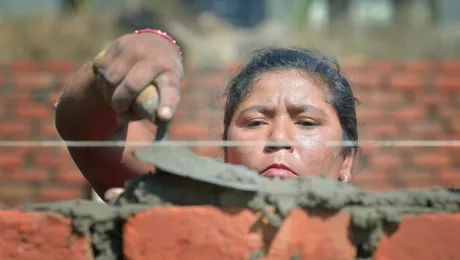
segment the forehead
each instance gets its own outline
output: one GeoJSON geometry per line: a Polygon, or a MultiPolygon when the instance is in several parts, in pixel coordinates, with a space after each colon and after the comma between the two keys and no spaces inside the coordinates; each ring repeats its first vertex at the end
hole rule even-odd
{"type": "Polygon", "coordinates": [[[281,98],[285,101],[289,101],[295,103],[310,103],[319,106],[329,105],[326,102],[326,97],[327,87],[322,81],[307,73],[294,69],[286,70],[262,73],[254,83],[249,94],[243,103],[256,101],[263,102],[275,102],[281,98]]]}

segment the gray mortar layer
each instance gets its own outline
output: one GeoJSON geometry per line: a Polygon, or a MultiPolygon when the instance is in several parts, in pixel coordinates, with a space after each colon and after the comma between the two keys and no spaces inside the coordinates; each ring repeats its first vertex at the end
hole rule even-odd
{"type": "Polygon", "coordinates": [[[107,205],[96,202],[76,201],[26,206],[25,210],[58,212],[72,219],[75,231],[82,234],[91,233],[91,239],[96,259],[122,259],[121,235],[123,222],[128,216],[152,207],[195,205],[210,205],[218,207],[236,206],[245,207],[264,213],[274,227],[280,227],[283,220],[294,208],[302,208],[312,214],[326,218],[342,210],[351,212],[350,239],[357,248],[357,259],[370,259],[382,235],[396,231],[402,215],[430,213],[460,213],[460,195],[443,189],[408,191],[398,191],[378,193],[369,193],[353,186],[322,177],[303,176],[296,179],[285,180],[265,178],[244,167],[226,164],[219,161],[198,156],[187,149],[179,147],[154,147],[133,153],[141,160],[152,163],[157,169],[156,173],[137,177],[127,182],[126,189],[117,199],[107,205]],[[268,211],[269,206],[275,207],[275,212],[268,211]]]}

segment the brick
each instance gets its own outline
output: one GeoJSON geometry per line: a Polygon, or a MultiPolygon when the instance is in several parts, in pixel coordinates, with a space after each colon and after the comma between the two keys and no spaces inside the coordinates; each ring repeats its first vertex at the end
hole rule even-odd
{"type": "Polygon", "coordinates": [[[402,69],[403,70],[407,72],[414,73],[428,73],[433,70],[435,66],[434,65],[432,62],[420,60],[414,60],[412,61],[408,61],[403,64],[402,69]]]}
{"type": "Polygon", "coordinates": [[[0,128],[0,135],[21,134],[27,135],[30,133],[31,127],[30,129],[30,124],[27,120],[23,119],[24,120],[9,120],[6,122],[2,122],[2,124],[0,128]]]}
{"type": "Polygon", "coordinates": [[[425,107],[420,106],[416,105],[408,105],[408,106],[397,109],[393,109],[391,112],[392,118],[404,121],[417,120],[424,119],[426,116],[426,112],[425,107]]]}
{"type": "Polygon", "coordinates": [[[27,183],[19,184],[3,183],[0,187],[0,197],[2,201],[15,202],[25,202],[29,200],[34,194],[34,190],[30,187],[29,187],[27,183]]]}
{"type": "Polygon", "coordinates": [[[93,259],[90,246],[89,237],[73,235],[71,221],[57,214],[49,213],[22,212],[12,211],[0,211],[0,229],[3,233],[0,237],[0,259],[4,260],[37,259],[59,260],[63,259],[74,260],[88,260],[93,259]]]}
{"type": "Polygon", "coordinates": [[[199,86],[200,89],[208,89],[221,90],[225,88],[227,83],[226,81],[227,75],[226,75],[222,73],[213,73],[215,74],[206,75],[202,76],[195,84],[199,86]]]}
{"type": "Polygon", "coordinates": [[[442,105],[444,106],[450,102],[450,96],[446,93],[441,93],[437,92],[439,93],[418,93],[414,95],[415,103],[423,106],[434,105],[442,105]]]}
{"type": "Polygon", "coordinates": [[[362,74],[357,74],[348,76],[349,81],[352,86],[365,87],[376,88],[380,86],[382,82],[382,75],[378,73],[364,73],[362,74]]]}
{"type": "Polygon", "coordinates": [[[213,158],[222,158],[223,153],[223,149],[220,147],[196,147],[196,153],[200,154],[199,155],[208,157],[213,158]]]}
{"type": "Polygon", "coordinates": [[[400,130],[398,126],[393,124],[380,124],[372,127],[375,134],[375,135],[379,137],[379,139],[388,138],[393,138],[397,136],[400,132],[400,130]]]}
{"type": "Polygon", "coordinates": [[[0,167],[16,168],[21,166],[23,162],[23,158],[22,158],[16,154],[8,153],[4,153],[0,154],[0,167]]]}
{"type": "Polygon", "coordinates": [[[449,73],[458,74],[460,71],[460,61],[454,60],[445,60],[440,63],[440,69],[442,73],[449,73]]]}
{"type": "Polygon", "coordinates": [[[460,90],[460,76],[445,76],[441,77],[435,78],[434,85],[438,90],[451,91],[456,91],[460,90]]]}
{"type": "Polygon", "coordinates": [[[392,61],[369,61],[367,65],[367,69],[368,69],[371,71],[376,71],[382,73],[389,73],[391,72],[396,68],[396,64],[392,61]]]}
{"type": "Polygon", "coordinates": [[[412,73],[403,73],[405,74],[400,74],[394,75],[390,77],[389,82],[390,87],[395,89],[402,90],[418,90],[422,88],[423,88],[425,81],[424,77],[418,74],[412,73]]]}
{"type": "Polygon", "coordinates": [[[457,190],[460,186],[460,170],[456,169],[457,170],[448,170],[441,172],[439,178],[440,176],[442,186],[446,188],[457,188],[457,190]]]}
{"type": "Polygon", "coordinates": [[[310,216],[301,210],[294,210],[278,232],[259,218],[260,214],[255,214],[247,210],[221,210],[210,207],[192,207],[181,207],[155,208],[137,215],[128,219],[125,224],[123,237],[125,258],[134,260],[139,259],[225,259],[249,259],[250,254],[263,246],[268,254],[268,259],[287,259],[294,254],[300,254],[303,259],[354,259],[355,251],[347,236],[349,219],[349,215],[344,213],[328,217],[322,216],[310,216]]]}
{"type": "Polygon", "coordinates": [[[35,182],[43,182],[49,179],[50,175],[51,174],[47,171],[43,169],[36,169],[38,168],[30,169],[22,169],[18,168],[20,169],[16,169],[9,175],[9,180],[17,182],[29,183],[31,184],[35,182]]]}
{"type": "MultiPolygon", "coordinates": [[[[35,166],[48,168],[49,167],[59,167],[68,166],[72,164],[71,158],[67,156],[62,155],[58,156],[52,154],[46,153],[45,153],[41,150],[35,154],[35,158],[33,162],[35,166]]],[[[44,148],[40,148],[38,149],[42,149],[44,148]]]]}
{"type": "Polygon", "coordinates": [[[169,132],[172,136],[183,139],[188,139],[192,138],[197,139],[202,139],[202,138],[207,136],[208,134],[208,128],[209,126],[204,122],[200,124],[201,123],[194,122],[196,123],[180,123],[172,124],[169,129],[169,132]]]}
{"type": "Polygon", "coordinates": [[[365,124],[373,122],[381,121],[383,118],[385,114],[383,110],[379,108],[364,108],[360,109],[357,109],[356,114],[359,124],[365,124]]]}
{"type": "Polygon", "coordinates": [[[454,259],[458,258],[458,241],[460,241],[460,214],[424,214],[426,215],[408,216],[403,217],[402,221],[397,231],[391,236],[384,236],[380,242],[374,256],[375,260],[394,259],[416,260],[421,259],[454,259]]]}
{"type": "Polygon", "coordinates": [[[77,170],[70,170],[68,169],[70,168],[66,167],[62,169],[57,173],[56,178],[59,182],[59,183],[63,183],[82,184],[86,184],[87,182],[87,180],[86,180],[81,172],[77,170]]]}
{"type": "Polygon", "coordinates": [[[53,187],[49,187],[49,186],[41,188],[39,195],[40,198],[45,201],[54,201],[67,200],[82,199],[82,195],[80,190],[76,187],[66,187],[62,185],[61,186],[53,187]]]}
{"type": "Polygon", "coordinates": [[[451,159],[449,155],[447,154],[438,153],[432,152],[434,153],[416,153],[412,154],[412,161],[416,166],[424,168],[429,168],[439,170],[449,168],[451,163],[451,159]]]}
{"type": "Polygon", "coordinates": [[[445,130],[443,126],[440,122],[435,122],[424,121],[420,122],[411,122],[407,124],[408,131],[405,135],[413,140],[416,139],[425,139],[432,138],[436,139],[438,138],[445,133],[445,130]]]}
{"type": "Polygon", "coordinates": [[[17,59],[19,60],[13,60],[10,65],[11,70],[15,72],[33,72],[37,70],[38,68],[37,63],[31,60],[23,60],[17,59]]]}
{"type": "Polygon", "coordinates": [[[387,169],[395,168],[402,165],[403,161],[400,155],[396,153],[378,153],[369,158],[369,164],[371,165],[372,169],[377,169],[381,171],[383,171],[387,169]]]}
{"type": "Polygon", "coordinates": [[[49,71],[65,73],[71,72],[75,70],[75,63],[71,61],[67,60],[51,60],[53,61],[48,61],[44,62],[43,67],[44,70],[49,71]]]}
{"type": "Polygon", "coordinates": [[[59,136],[55,125],[54,122],[44,122],[40,124],[40,136],[45,137],[57,137],[59,136]]]}
{"type": "Polygon", "coordinates": [[[22,106],[15,107],[14,112],[16,116],[28,118],[41,119],[48,119],[52,117],[52,115],[53,111],[45,106],[29,105],[20,105],[22,106]]]}
{"type": "Polygon", "coordinates": [[[374,107],[384,108],[387,107],[393,107],[398,106],[407,105],[407,101],[405,97],[402,93],[398,92],[390,91],[378,91],[380,92],[375,92],[368,96],[368,98],[366,99],[361,100],[362,103],[366,105],[368,104],[374,107]]]}
{"type": "Polygon", "coordinates": [[[17,73],[12,75],[12,82],[16,91],[24,91],[32,89],[40,89],[49,88],[55,82],[54,75],[50,73],[42,72],[38,72],[36,73],[17,73]]]}

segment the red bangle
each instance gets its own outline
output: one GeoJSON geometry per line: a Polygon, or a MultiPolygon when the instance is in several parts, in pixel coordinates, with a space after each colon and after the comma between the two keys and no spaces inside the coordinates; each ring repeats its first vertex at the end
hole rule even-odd
{"type": "Polygon", "coordinates": [[[136,34],[147,33],[151,33],[156,34],[163,37],[172,43],[176,48],[180,55],[180,56],[182,60],[182,53],[180,48],[176,41],[166,33],[159,30],[149,29],[148,28],[146,29],[137,30],[133,33],[136,34]]]}

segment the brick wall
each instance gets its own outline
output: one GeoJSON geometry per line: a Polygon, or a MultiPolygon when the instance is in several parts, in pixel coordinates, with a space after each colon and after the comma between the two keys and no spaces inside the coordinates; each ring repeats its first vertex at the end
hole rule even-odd
{"type": "MultiPolygon", "coordinates": [[[[117,254],[95,259],[122,259],[149,259],[219,259],[223,260],[232,259],[320,259],[337,260],[370,259],[362,255],[358,258],[359,252],[349,238],[355,230],[350,225],[350,214],[341,211],[336,214],[310,214],[300,209],[292,211],[279,230],[267,225],[260,216],[247,209],[219,209],[211,207],[176,207],[156,208],[131,216],[123,223],[120,233],[107,237],[111,240],[122,240],[113,244],[117,254]],[[264,252],[265,257],[256,258],[254,252],[264,252]]],[[[73,231],[71,220],[53,212],[34,212],[0,211],[0,228],[2,232],[0,239],[0,258],[4,260],[39,259],[59,260],[63,259],[76,260],[93,260],[97,247],[92,247],[92,242],[103,245],[105,240],[92,241],[90,234],[78,234],[73,231]]],[[[379,238],[374,256],[374,260],[395,259],[415,260],[424,259],[460,259],[457,247],[460,237],[460,214],[439,213],[435,214],[409,215],[403,216],[396,230],[384,234],[379,238]]],[[[94,234],[98,229],[90,229],[94,234]]]]}
{"type": "MultiPolygon", "coordinates": [[[[438,62],[422,61],[398,63],[383,61],[349,62],[344,61],[343,69],[354,85],[355,90],[362,103],[358,108],[358,118],[360,126],[360,138],[364,140],[376,139],[391,140],[460,140],[460,123],[456,120],[460,115],[460,61],[442,61],[438,62]]],[[[39,63],[28,61],[15,61],[0,65],[0,135],[2,141],[37,140],[59,140],[53,122],[53,105],[60,91],[77,65],[71,62],[59,61],[39,63]]],[[[0,196],[2,203],[9,205],[78,198],[89,196],[88,187],[64,147],[45,148],[35,147],[0,147],[0,196]]],[[[446,187],[460,187],[460,149],[447,147],[419,148],[412,147],[392,148],[363,147],[366,157],[364,169],[355,178],[356,185],[371,190],[385,190],[397,188],[422,188],[439,185],[446,187]]],[[[171,139],[182,140],[217,140],[221,131],[222,101],[218,96],[230,75],[228,69],[212,72],[190,71],[186,80],[181,105],[171,128],[171,139]]],[[[194,149],[201,154],[214,157],[220,156],[219,147],[199,147],[194,149]]]]}

